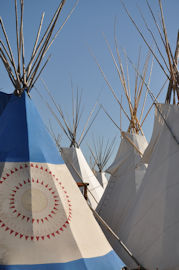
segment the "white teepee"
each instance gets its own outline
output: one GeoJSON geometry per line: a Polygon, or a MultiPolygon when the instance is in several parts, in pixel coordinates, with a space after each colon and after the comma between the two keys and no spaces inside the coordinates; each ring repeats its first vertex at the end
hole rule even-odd
{"type": "MultiPolygon", "coordinates": [[[[129,116],[118,98],[116,92],[112,87],[98,63],[98,66],[114,97],[115,97],[124,113],[127,117],[129,121],[129,127],[127,132],[123,132],[119,126],[121,133],[121,141],[120,146],[114,161],[110,167],[106,171],[111,174],[108,184],[100,201],[97,208],[97,212],[105,221],[118,237],[123,241],[123,236],[126,232],[125,228],[121,229],[122,225],[130,214],[134,202],[139,195],[140,197],[140,189],[147,166],[140,160],[148,144],[142,130],[143,121],[142,117],[146,101],[147,91],[144,95],[144,101],[139,110],[139,104],[142,98],[142,92],[144,87],[148,88],[152,69],[152,65],[150,71],[148,84],[145,83],[147,72],[149,56],[147,56],[141,76],[139,72],[139,60],[138,62],[138,66],[136,70],[136,79],[134,87],[134,100],[131,99],[131,92],[128,79],[129,77],[127,72],[127,80],[126,78],[118,48],[117,42],[115,37],[115,43],[117,56],[117,60],[116,60],[108,43],[107,43],[115,65],[118,74],[129,106],[130,115],[129,116]]],[[[109,241],[122,260],[127,264],[133,262],[136,268],[138,265],[121,246],[114,236],[102,225],[103,230],[109,241]]],[[[109,115],[109,114],[105,111],[109,115]]]]}
{"type": "MultiPolygon", "coordinates": [[[[155,55],[156,60],[160,63],[160,66],[169,80],[169,84],[166,99],[166,104],[160,104],[155,101],[155,119],[152,137],[143,157],[143,161],[149,164],[140,189],[140,195],[134,203],[132,212],[123,225],[123,230],[125,227],[124,241],[133,254],[146,269],[152,269],[171,270],[178,269],[179,265],[178,248],[179,250],[178,227],[179,218],[178,211],[179,200],[178,197],[178,163],[179,153],[178,149],[179,141],[179,131],[177,121],[179,114],[179,108],[176,104],[176,96],[179,97],[179,73],[178,68],[179,46],[179,33],[178,33],[176,49],[173,56],[167,36],[167,32],[165,26],[161,1],[159,1],[162,26],[162,30],[159,29],[154,16],[155,24],[158,30],[168,58],[169,66],[163,54],[161,59],[165,59],[165,67],[169,70],[169,75],[165,70],[162,64],[155,55]],[[173,105],[169,104],[173,95],[173,105]]],[[[154,13],[147,1],[150,12],[154,15],[154,13]]],[[[132,263],[127,264],[130,268],[134,266],[132,263]]],[[[146,44],[149,46],[145,38],[144,39],[146,44]]]]}
{"type": "MultiPolygon", "coordinates": [[[[90,113],[88,118],[82,130],[80,135],[78,135],[79,129],[79,124],[81,120],[81,97],[77,89],[76,96],[76,101],[72,90],[72,123],[69,123],[61,108],[54,99],[45,83],[43,82],[45,88],[50,98],[56,109],[56,113],[49,104],[47,104],[56,120],[59,125],[70,142],[70,147],[62,147],[60,144],[60,152],[67,166],[74,178],[77,183],[84,183],[84,187],[87,187],[88,192],[87,193],[88,200],[90,203],[93,209],[95,209],[97,205],[100,200],[104,190],[102,186],[100,185],[98,181],[87,162],[81,150],[80,146],[93,122],[98,114],[99,110],[96,113],[92,120],[91,117],[94,112],[97,104],[95,105],[90,113]]],[[[58,141],[55,139],[56,143],[58,141]]]]}

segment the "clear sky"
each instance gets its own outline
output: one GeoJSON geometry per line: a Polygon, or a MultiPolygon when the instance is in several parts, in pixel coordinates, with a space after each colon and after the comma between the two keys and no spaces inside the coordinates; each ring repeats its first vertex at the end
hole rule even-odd
{"type": "MultiPolygon", "coordinates": [[[[129,19],[122,7],[120,0],[80,0],[78,6],[49,51],[53,55],[41,77],[46,83],[58,102],[69,116],[71,116],[71,80],[75,88],[83,89],[83,111],[80,130],[81,131],[88,114],[98,98],[119,126],[120,124],[120,109],[109,90],[94,60],[89,51],[92,50],[99,62],[120,99],[122,89],[110,54],[104,41],[103,32],[114,51],[114,22],[116,17],[116,34],[118,41],[119,47],[125,48],[130,58],[136,63],[140,46],[142,50],[141,67],[143,66],[147,50],[146,46],[134,26],[129,19]]],[[[59,0],[25,0],[24,32],[25,40],[25,48],[26,60],[29,57],[38,27],[42,11],[45,11],[44,29],[53,13],[59,3],[59,0]]],[[[81,146],[85,154],[89,154],[86,144],[91,142],[92,133],[96,136],[104,136],[111,140],[116,134],[118,137],[113,157],[117,150],[120,140],[120,134],[118,130],[102,111],[101,111],[81,146]]],[[[179,0],[162,0],[163,7],[168,36],[173,52],[175,49],[179,18],[178,20],[179,0]]],[[[125,0],[125,4],[151,44],[153,44],[140,16],[137,6],[140,8],[147,22],[156,33],[155,28],[148,9],[145,0],[125,0]]],[[[15,44],[15,32],[14,1],[10,0],[0,0],[0,15],[2,16],[14,53],[16,49],[15,44]]],[[[151,89],[156,94],[162,85],[165,78],[155,60],[151,81],[151,89]]],[[[46,124],[48,125],[48,121],[53,118],[37,94],[33,89],[32,97],[38,108],[46,124]]],[[[7,92],[12,92],[13,88],[7,76],[1,63],[0,64],[0,88],[7,92]]],[[[151,135],[153,123],[154,112],[152,111],[144,126],[144,131],[148,141],[151,135]]],[[[67,0],[62,12],[61,18],[58,24],[59,25],[75,3],[75,0],[67,0]]],[[[133,69],[130,67],[130,79],[131,93],[134,89],[135,75],[133,69]]],[[[159,13],[158,0],[151,0],[150,3],[157,17],[159,13]]],[[[42,82],[39,80],[36,85],[38,89],[46,96],[42,82]]],[[[126,118],[122,116],[122,128],[126,131],[128,124],[126,118]]],[[[59,128],[54,120],[52,121],[55,131],[63,134],[59,128]]],[[[69,145],[64,135],[61,140],[63,145],[69,145]]],[[[165,88],[164,93],[159,100],[164,102],[166,92],[165,88]]],[[[148,97],[146,109],[150,106],[152,100],[148,97]]],[[[123,103],[127,111],[127,105],[123,99],[123,103]]],[[[164,50],[160,41],[161,50],[164,50]]]]}

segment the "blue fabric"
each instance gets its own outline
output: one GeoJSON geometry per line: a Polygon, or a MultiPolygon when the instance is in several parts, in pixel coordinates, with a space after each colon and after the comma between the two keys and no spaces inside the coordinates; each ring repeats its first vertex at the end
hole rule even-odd
{"type": "Polygon", "coordinates": [[[65,263],[42,264],[28,265],[0,265],[0,270],[89,270],[120,270],[123,265],[124,265],[114,251],[112,251],[107,254],[103,256],[92,258],[85,259],[81,259],[65,263]]]}
{"type": "Polygon", "coordinates": [[[11,94],[7,94],[2,92],[0,92],[0,115],[1,115],[6,106],[8,102],[11,97],[11,94]]]}
{"type": "MultiPolygon", "coordinates": [[[[4,101],[6,103],[7,103],[2,112],[2,114],[0,110],[0,162],[37,162],[57,164],[63,164],[64,162],[60,156],[55,144],[50,136],[41,119],[39,114],[34,106],[32,101],[25,92],[21,97],[18,97],[13,94],[9,95],[8,99],[8,103],[4,101]]],[[[0,106],[0,108],[4,106],[0,106]]]]}

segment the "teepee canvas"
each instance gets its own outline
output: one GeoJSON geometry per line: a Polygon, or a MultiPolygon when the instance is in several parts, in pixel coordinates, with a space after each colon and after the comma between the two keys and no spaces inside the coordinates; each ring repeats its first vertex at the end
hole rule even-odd
{"type": "Polygon", "coordinates": [[[0,237],[1,241],[0,250],[0,269],[33,269],[37,268],[44,269],[118,269],[120,261],[111,249],[94,219],[90,210],[87,205],[71,175],[62,161],[56,148],[48,134],[33,104],[25,91],[21,97],[11,95],[8,103],[2,113],[0,119],[1,130],[0,133],[0,162],[1,170],[0,193],[0,237]]]}
{"type": "MultiPolygon", "coordinates": [[[[176,49],[174,55],[172,55],[171,48],[167,36],[167,32],[165,26],[161,1],[159,1],[160,7],[160,12],[162,24],[162,30],[159,29],[168,59],[168,64],[165,59],[165,67],[169,70],[169,74],[165,71],[165,74],[169,80],[169,84],[165,104],[160,104],[155,100],[155,119],[152,137],[143,157],[144,162],[149,164],[140,189],[140,195],[134,203],[132,213],[125,222],[124,227],[130,225],[124,236],[125,242],[129,249],[146,269],[152,269],[171,270],[178,269],[179,265],[178,248],[179,250],[178,227],[178,223],[179,219],[178,210],[179,201],[178,196],[178,161],[179,155],[178,151],[179,133],[177,121],[179,113],[178,105],[175,104],[179,96],[178,64],[179,48],[179,33],[178,33],[176,49]],[[170,104],[172,96],[174,104],[170,104]]],[[[127,264],[130,268],[134,266],[133,264],[127,264]]],[[[164,67],[160,62],[160,66],[164,71],[164,67]]],[[[148,4],[150,12],[153,12],[148,4]]],[[[162,54],[163,59],[167,58],[162,54]]]]}
{"type": "MultiPolygon", "coordinates": [[[[80,269],[84,270],[89,269],[97,270],[119,269],[121,262],[106,240],[76,184],[59,154],[40,117],[30,97],[30,91],[35,81],[31,79],[27,79],[25,70],[23,67],[23,76],[16,75],[8,68],[9,74],[16,89],[13,94],[0,93],[0,169],[0,269],[19,270],[28,270],[41,269],[48,270],[80,269]],[[16,85],[16,81],[11,78],[15,76],[20,80],[20,84],[16,85]],[[26,77],[26,87],[23,85],[26,77]]],[[[61,9],[65,1],[61,1],[60,8],[61,9]]],[[[21,1],[21,12],[23,9],[23,1],[21,1]]],[[[1,50],[0,57],[4,59],[1,50]]],[[[47,39],[45,44],[48,44],[47,39]]]]}
{"type": "MultiPolygon", "coordinates": [[[[124,239],[124,235],[129,229],[127,225],[123,227],[122,225],[130,214],[132,210],[133,204],[137,197],[140,193],[140,187],[144,177],[146,170],[146,165],[140,162],[141,156],[148,144],[146,140],[145,136],[123,132],[121,141],[118,152],[113,163],[106,171],[111,174],[109,182],[97,208],[98,213],[105,221],[110,227],[119,237],[125,243],[124,239]],[[140,152],[139,154],[138,149],[140,152]]],[[[136,268],[137,266],[126,252],[121,247],[119,243],[111,233],[104,228],[103,229],[107,238],[113,247],[122,260],[127,264],[132,262],[136,268]]]]}
{"type": "Polygon", "coordinates": [[[4,110],[11,96],[9,93],[9,95],[5,93],[1,92],[0,93],[0,116],[2,112],[3,113],[4,110]]]}
{"type": "Polygon", "coordinates": [[[87,162],[80,148],[74,147],[76,148],[70,147],[72,148],[63,148],[62,146],[61,150],[61,154],[68,168],[76,181],[77,182],[83,182],[88,184],[88,199],[93,209],[95,209],[101,198],[103,193],[103,188],[98,181],[87,162]]]}
{"type": "MultiPolygon", "coordinates": [[[[111,165],[106,171],[111,174],[108,184],[100,201],[96,209],[99,214],[113,231],[125,245],[125,240],[124,236],[128,230],[128,225],[124,226],[126,220],[132,211],[133,205],[137,197],[140,196],[140,189],[147,167],[141,159],[148,144],[143,132],[142,127],[146,115],[142,121],[142,117],[144,110],[147,93],[143,94],[144,88],[149,86],[152,66],[149,75],[148,83],[145,83],[147,73],[149,58],[149,54],[146,58],[141,76],[139,72],[139,64],[140,56],[139,54],[138,66],[136,70],[136,77],[134,87],[134,99],[131,98],[133,92],[130,90],[128,78],[129,78],[128,71],[126,76],[122,63],[122,59],[119,53],[117,42],[115,37],[116,54],[117,52],[117,58],[116,60],[108,43],[107,43],[111,54],[128,103],[129,109],[129,115],[124,107],[124,106],[118,98],[116,92],[112,87],[102,69],[98,63],[98,66],[109,88],[129,121],[129,126],[126,132],[122,131],[121,127],[118,127],[121,133],[121,142],[116,156],[113,163],[111,165]],[[142,96],[144,101],[142,106],[138,103],[142,100],[142,96]]],[[[117,253],[127,266],[132,262],[135,268],[139,265],[136,261],[132,259],[128,252],[123,249],[114,235],[102,225],[103,230],[107,238],[117,253]]],[[[107,115],[112,119],[105,109],[103,108],[107,115]]]]}
{"type": "Polygon", "coordinates": [[[178,239],[177,235],[178,228],[177,224],[178,220],[178,179],[176,171],[178,167],[178,152],[177,148],[179,136],[178,128],[174,119],[177,119],[179,113],[179,109],[177,105],[165,104],[157,104],[153,134],[151,140],[143,158],[149,165],[140,190],[140,196],[136,202],[131,217],[129,217],[127,222],[131,224],[127,234],[127,231],[125,235],[126,244],[137,258],[138,258],[144,267],[151,269],[158,267],[161,269],[177,269],[179,263],[177,249],[178,251],[178,239]]]}
{"type": "Polygon", "coordinates": [[[105,191],[105,189],[108,183],[108,180],[106,176],[106,173],[101,171],[102,172],[96,171],[94,173],[99,182],[105,191]]]}

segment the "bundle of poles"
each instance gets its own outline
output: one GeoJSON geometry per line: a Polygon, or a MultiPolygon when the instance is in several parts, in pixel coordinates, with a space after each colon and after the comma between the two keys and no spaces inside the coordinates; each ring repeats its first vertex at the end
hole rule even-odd
{"type": "Polygon", "coordinates": [[[16,33],[17,55],[17,63],[16,65],[15,60],[8,37],[2,18],[0,16],[0,26],[3,34],[4,40],[0,39],[0,58],[15,89],[14,93],[19,96],[26,90],[28,94],[38,79],[48,62],[51,56],[48,56],[45,62],[41,65],[44,58],[47,52],[56,38],[59,33],[71,15],[76,6],[77,2],[56,32],[52,38],[52,35],[60,14],[64,5],[67,0],[62,0],[59,5],[52,18],[41,39],[40,38],[41,31],[43,23],[45,13],[42,14],[38,30],[36,36],[30,59],[27,65],[25,62],[24,36],[23,26],[24,8],[24,0],[19,0],[20,10],[20,16],[18,16],[18,9],[17,0],[14,0],[15,6],[16,33]]]}
{"type": "Polygon", "coordinates": [[[179,102],[179,72],[178,68],[179,46],[179,30],[177,34],[177,39],[175,52],[173,55],[172,52],[171,47],[168,38],[167,31],[165,23],[163,11],[162,4],[161,0],[158,0],[159,4],[160,13],[161,25],[157,22],[157,19],[150,5],[148,0],[146,0],[147,5],[150,13],[152,17],[157,31],[159,35],[160,40],[163,45],[166,55],[166,57],[164,55],[161,50],[160,46],[157,41],[156,37],[154,35],[152,30],[147,23],[141,11],[140,10],[140,14],[143,20],[147,30],[151,36],[152,39],[156,47],[159,57],[157,55],[154,51],[142,32],[130,14],[125,5],[123,1],[124,0],[121,0],[121,1],[126,12],[132,22],[142,38],[158,64],[164,73],[169,82],[166,98],[165,102],[170,104],[172,95],[173,93],[173,104],[176,104],[176,95],[179,102]],[[167,64],[166,58],[169,62],[167,64]]]}

